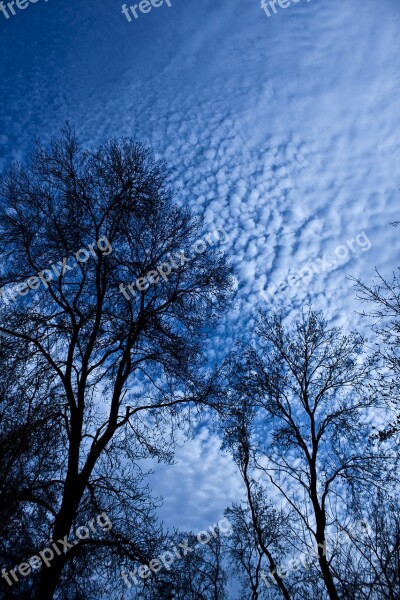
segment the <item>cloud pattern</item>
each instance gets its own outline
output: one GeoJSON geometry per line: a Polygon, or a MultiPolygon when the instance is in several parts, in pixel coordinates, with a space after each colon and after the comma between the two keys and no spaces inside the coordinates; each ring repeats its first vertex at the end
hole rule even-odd
{"type": "MultiPolygon", "coordinates": [[[[209,348],[209,358],[222,357],[231,347],[258,305],[268,309],[283,305],[289,313],[310,300],[325,311],[335,324],[361,329],[363,324],[355,312],[358,306],[348,274],[370,280],[375,266],[388,276],[399,263],[400,237],[388,223],[399,218],[399,189],[398,156],[400,140],[399,49],[400,7],[396,0],[350,0],[344,4],[320,0],[300,2],[267,19],[256,0],[201,0],[174,0],[171,9],[157,10],[130,25],[121,17],[119,2],[108,0],[96,7],[73,0],[67,4],[39,3],[10,22],[0,21],[0,43],[3,59],[0,70],[3,91],[0,112],[0,169],[4,172],[11,159],[24,160],[35,137],[48,139],[67,118],[87,143],[96,143],[112,136],[128,135],[149,143],[170,168],[170,183],[179,191],[177,200],[203,215],[211,228],[223,226],[231,238],[225,246],[234,266],[237,280],[235,304],[220,324],[209,348]],[[336,248],[365,231],[373,247],[352,252],[333,269],[316,274],[309,282],[287,289],[268,304],[260,291],[281,282],[318,258],[332,256],[336,248]]],[[[236,468],[219,449],[220,440],[204,423],[190,442],[178,450],[176,466],[156,468],[155,489],[165,497],[163,514],[170,524],[199,529],[217,519],[225,506],[242,495],[236,468]]]]}

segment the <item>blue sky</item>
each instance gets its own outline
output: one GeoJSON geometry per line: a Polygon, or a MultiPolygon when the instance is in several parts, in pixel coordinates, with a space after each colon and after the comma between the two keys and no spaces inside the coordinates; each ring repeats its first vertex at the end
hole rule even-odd
{"type": "MultiPolygon", "coordinates": [[[[365,232],[371,247],[353,242],[353,249],[331,269],[316,273],[308,282],[288,288],[273,298],[273,304],[294,310],[307,300],[324,309],[336,324],[359,329],[364,326],[355,312],[358,307],[348,274],[371,280],[375,266],[388,276],[399,263],[400,235],[388,222],[399,219],[400,177],[398,162],[400,139],[400,5],[398,0],[299,1],[267,19],[257,0],[172,0],[171,9],[164,5],[130,23],[122,16],[120,0],[106,0],[98,3],[69,0],[41,0],[6,20],[0,12],[0,169],[3,173],[12,159],[24,160],[35,138],[48,139],[68,119],[87,144],[127,135],[149,143],[170,168],[171,184],[179,189],[178,200],[204,215],[211,230],[222,225],[231,238],[225,247],[234,263],[238,286],[235,305],[216,331],[209,357],[220,355],[232,345],[257,306],[269,306],[259,291],[280,283],[309,264],[321,264],[317,259],[331,260],[338,248],[365,232]]],[[[200,530],[220,518],[223,508],[240,496],[239,478],[228,458],[219,452],[219,440],[204,423],[195,439],[178,450],[176,466],[158,470],[154,488],[166,498],[162,514],[168,524],[200,530]]]]}

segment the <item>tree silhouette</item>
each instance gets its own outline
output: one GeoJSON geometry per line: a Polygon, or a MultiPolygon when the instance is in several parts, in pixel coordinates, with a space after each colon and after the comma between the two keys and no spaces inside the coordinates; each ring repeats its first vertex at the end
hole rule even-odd
{"type": "MultiPolygon", "coordinates": [[[[145,561],[155,551],[162,538],[153,515],[155,504],[144,484],[143,459],[171,460],[175,427],[190,416],[189,407],[210,405],[215,376],[201,369],[204,346],[208,332],[228,302],[231,289],[230,269],[223,255],[212,245],[202,252],[193,253],[193,247],[202,232],[203,222],[175,204],[167,182],[167,171],[144,146],[128,141],[112,141],[93,150],[82,148],[69,126],[48,150],[39,144],[28,167],[14,166],[2,181],[0,228],[8,243],[1,248],[0,333],[8,351],[19,359],[18,383],[32,409],[28,417],[15,412],[11,429],[26,428],[22,443],[33,456],[33,463],[27,462],[21,489],[29,490],[22,507],[37,531],[34,541],[36,553],[51,540],[61,540],[104,510],[112,521],[112,530],[88,537],[52,559],[51,564],[10,588],[2,581],[10,598],[19,585],[27,586],[29,596],[42,600],[52,599],[58,587],[67,598],[97,597],[124,559],[145,561]],[[37,475],[30,467],[35,463],[34,419],[45,420],[51,459],[38,465],[37,475]],[[134,295],[125,292],[134,281],[139,281],[134,295]]],[[[39,463],[47,448],[40,439],[37,443],[39,463]]],[[[112,588],[118,589],[119,574],[112,588]]]]}
{"type": "Polygon", "coordinates": [[[253,546],[269,567],[282,596],[289,598],[307,598],[314,593],[335,600],[342,597],[342,581],[336,568],[337,553],[335,539],[356,499],[382,485],[385,478],[382,468],[386,460],[396,458],[389,452],[371,452],[368,439],[372,429],[368,419],[377,401],[369,386],[369,375],[373,360],[363,356],[363,339],[355,334],[343,335],[337,327],[329,327],[320,314],[308,308],[295,323],[286,326],[283,313],[267,316],[261,312],[253,347],[239,349],[228,362],[226,443],[239,467],[247,490],[247,509],[254,532],[253,546]],[[301,553],[314,558],[312,570],[317,570],[318,582],[304,581],[304,569],[287,569],[285,575],[277,568],[285,553],[296,561],[301,553]],[[271,501],[276,505],[275,516],[280,514],[281,527],[263,527],[261,519],[271,501]],[[285,545],[285,552],[276,547],[276,541],[285,545]]]}
{"type": "Polygon", "coordinates": [[[378,379],[378,392],[386,401],[386,405],[394,416],[384,429],[378,432],[378,438],[383,441],[400,433],[400,399],[399,395],[400,371],[400,357],[399,353],[400,343],[400,277],[398,268],[393,274],[391,279],[386,278],[376,271],[374,281],[370,286],[358,279],[352,278],[355,283],[359,299],[372,308],[362,313],[373,321],[372,332],[378,337],[377,348],[377,353],[381,359],[382,365],[378,379]]]}
{"type": "Polygon", "coordinates": [[[132,597],[142,600],[227,600],[227,594],[226,586],[227,578],[223,554],[225,537],[216,527],[208,542],[199,544],[198,539],[192,532],[173,532],[166,547],[176,549],[181,558],[174,560],[168,569],[163,569],[153,578],[146,579],[141,585],[131,589],[132,597]]]}

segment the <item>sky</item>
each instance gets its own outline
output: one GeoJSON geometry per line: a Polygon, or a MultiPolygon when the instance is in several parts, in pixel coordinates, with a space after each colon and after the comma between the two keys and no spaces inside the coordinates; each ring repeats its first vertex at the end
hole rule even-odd
{"type": "MultiPolygon", "coordinates": [[[[290,314],[309,301],[324,311],[333,324],[362,331],[365,326],[349,275],[371,283],[375,268],[388,277],[399,264],[400,231],[388,224],[399,219],[400,175],[398,162],[400,139],[400,3],[396,0],[299,1],[266,16],[258,0],[172,0],[129,22],[122,13],[120,0],[103,0],[97,3],[72,0],[40,0],[6,19],[0,11],[0,173],[4,173],[12,160],[25,161],[35,139],[49,140],[68,119],[84,143],[94,145],[113,137],[128,136],[146,143],[167,163],[171,185],[177,190],[177,201],[204,216],[209,231],[222,226],[230,238],[222,247],[233,263],[237,284],[235,301],[210,342],[209,358],[218,358],[231,348],[259,306],[267,310],[282,307],[290,314]]],[[[161,514],[167,525],[201,531],[220,518],[225,507],[240,498],[242,490],[236,468],[222,451],[216,434],[206,422],[199,424],[193,439],[178,449],[175,466],[157,468],[151,484],[156,493],[165,496],[161,514]]]]}

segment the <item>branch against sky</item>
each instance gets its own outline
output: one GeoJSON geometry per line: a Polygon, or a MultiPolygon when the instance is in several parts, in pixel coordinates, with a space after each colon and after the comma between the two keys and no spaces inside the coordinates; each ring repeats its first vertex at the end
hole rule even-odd
{"type": "MultiPolygon", "coordinates": [[[[54,433],[61,427],[54,470],[38,484],[38,500],[28,499],[34,513],[39,509],[48,526],[48,536],[56,540],[68,534],[77,519],[84,522],[88,513],[106,505],[116,526],[111,532],[111,550],[133,556],[145,553],[146,544],[135,531],[150,529],[154,504],[143,487],[140,460],[152,457],[170,461],[173,444],[173,430],[189,406],[209,406],[215,384],[215,375],[208,376],[201,368],[207,333],[227,305],[231,291],[230,267],[222,253],[213,248],[180,264],[168,280],[161,279],[141,292],[139,302],[130,302],[120,292],[118,285],[136,280],[174,254],[186,254],[202,233],[203,221],[173,203],[173,195],[166,183],[166,170],[145,147],[127,140],[110,142],[94,150],[82,149],[73,131],[67,127],[49,149],[38,145],[27,168],[15,165],[2,182],[0,228],[9,242],[0,249],[0,262],[4,265],[0,285],[18,284],[41,272],[46,284],[0,308],[0,332],[12,352],[16,351],[25,368],[20,376],[27,395],[32,397],[38,381],[41,392],[49,386],[57,419],[53,419],[54,433]],[[93,255],[72,268],[64,268],[66,258],[91,245],[93,255]],[[57,278],[43,272],[50,266],[59,265],[57,278]],[[51,505],[43,514],[44,496],[51,505]],[[60,495],[59,480],[64,486],[60,495]],[[59,494],[51,494],[56,486],[59,494]]],[[[68,562],[77,560],[79,553],[75,550],[53,560],[51,567],[42,571],[36,598],[51,599],[68,562]]],[[[82,543],[82,551],[88,552],[90,545],[82,543]]]]}

